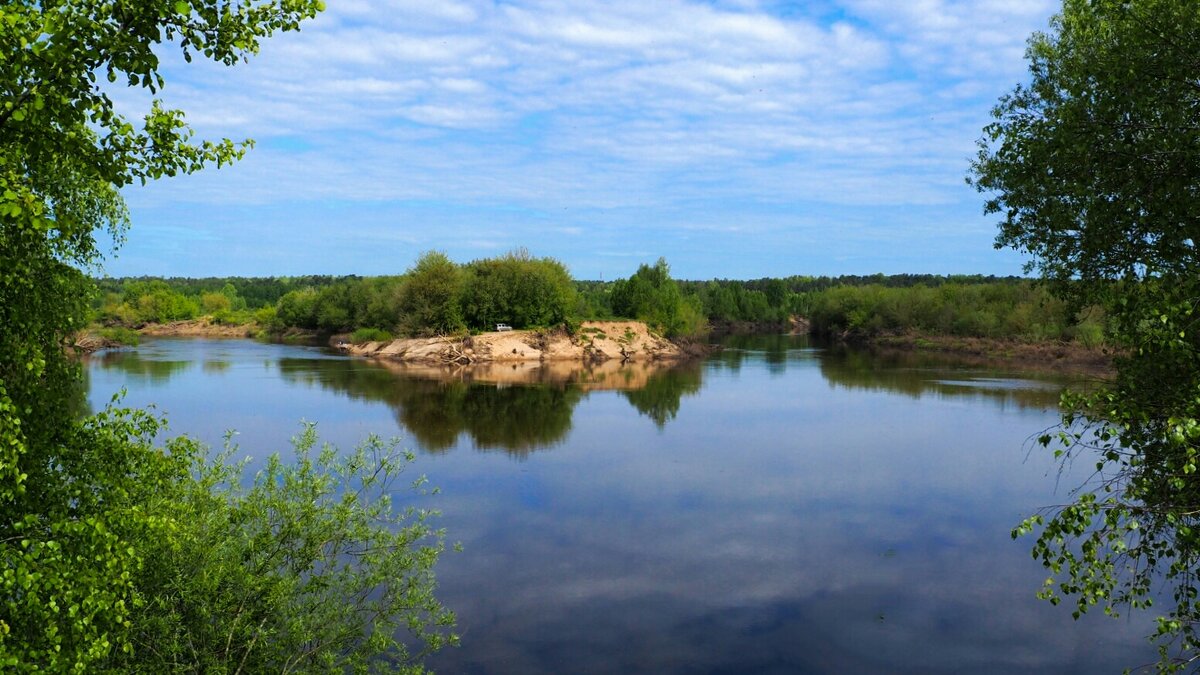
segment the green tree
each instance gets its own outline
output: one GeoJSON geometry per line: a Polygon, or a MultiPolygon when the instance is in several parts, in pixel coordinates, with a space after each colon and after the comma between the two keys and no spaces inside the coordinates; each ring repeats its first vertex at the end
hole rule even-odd
{"type": "MultiPolygon", "coordinates": [[[[389,525],[386,511],[358,503],[343,522],[349,492],[330,500],[325,475],[345,475],[353,487],[378,474],[355,465],[342,473],[308,473],[303,455],[296,474],[272,464],[271,482],[246,494],[217,490],[211,476],[232,476],[221,464],[200,459],[185,441],[154,448],[157,421],[133,411],[78,420],[76,414],[80,386],[77,367],[65,354],[66,338],[84,325],[91,287],[82,271],[98,261],[97,232],[107,230],[119,241],[128,223],[121,187],[237,160],[249,143],[196,141],[181,112],[152,102],[139,122],[117,112],[109,93],[123,85],[156,93],[165,83],[158,69],[164,42],[181,50],[186,60],[199,56],[230,66],[256,52],[261,38],[294,28],[321,9],[319,0],[13,0],[0,7],[0,670],[60,672],[258,668],[285,669],[269,655],[276,646],[322,639],[319,622],[341,633],[316,652],[305,652],[301,669],[324,670],[366,664],[364,658],[340,660],[366,646],[386,650],[397,646],[386,633],[397,618],[412,627],[446,622],[447,614],[420,600],[429,586],[425,563],[437,550],[406,540],[380,540],[389,525]],[[329,531],[330,521],[349,524],[351,551],[378,549],[385,559],[364,558],[361,573],[398,572],[396,560],[410,560],[404,582],[417,593],[396,592],[378,577],[349,582],[340,557],[330,558],[315,538],[296,543],[290,525],[306,536],[329,531]],[[210,657],[191,648],[218,643],[204,640],[200,630],[224,626],[224,656],[210,657]],[[353,524],[361,516],[384,516],[382,529],[365,531],[353,524]],[[232,587],[245,602],[233,607],[220,595],[232,587]],[[260,555],[277,547],[296,554],[281,560],[260,555]],[[338,613],[334,597],[363,612],[338,613]],[[379,612],[354,600],[380,597],[379,612]],[[180,553],[222,552],[208,558],[180,553]]],[[[367,453],[364,457],[387,469],[392,459],[367,453]]]]}
{"type": "Polygon", "coordinates": [[[284,326],[290,327],[317,328],[318,324],[317,311],[318,292],[311,288],[307,288],[287,292],[279,300],[276,307],[276,318],[284,326]]]}
{"type": "Polygon", "coordinates": [[[200,303],[201,310],[206,314],[212,315],[221,312],[228,312],[233,307],[229,297],[221,293],[211,292],[201,294],[200,303]]]}
{"type": "Polygon", "coordinates": [[[533,326],[550,326],[567,321],[576,306],[576,289],[569,273],[562,263],[552,258],[534,258],[522,247],[501,257],[474,261],[467,266],[462,299],[463,316],[472,328],[490,329],[498,322],[508,323],[518,328],[533,326]]]}
{"type": "Polygon", "coordinates": [[[464,325],[459,303],[464,283],[462,270],[442,252],[431,251],[423,254],[409,272],[399,291],[400,323],[408,334],[427,332],[439,334],[453,333],[463,329],[464,325]]]}
{"type": "Polygon", "coordinates": [[[669,336],[692,335],[702,331],[704,324],[698,301],[694,297],[684,298],[677,283],[670,277],[668,264],[664,258],[659,258],[654,266],[642,265],[629,279],[615,282],[611,295],[613,314],[644,321],[669,336]]]}
{"type": "Polygon", "coordinates": [[[1093,395],[1069,398],[1062,431],[1040,439],[1061,454],[1096,453],[1097,479],[1081,487],[1072,505],[1031,516],[1014,534],[1037,532],[1034,553],[1054,574],[1041,594],[1053,602],[1073,597],[1076,616],[1097,604],[1110,613],[1151,605],[1150,588],[1163,580],[1175,600],[1159,618],[1160,669],[1169,671],[1193,664],[1200,655],[1196,627],[1200,619],[1196,578],[1200,556],[1200,480],[1196,471],[1200,437],[1200,330],[1195,317],[1200,295],[1200,125],[1200,89],[1195,85],[1200,66],[1200,4],[1184,0],[1066,0],[1047,33],[1033,35],[1028,50],[1032,80],[1001,100],[983,137],[971,180],[990,196],[986,211],[1002,215],[998,243],[1032,254],[1032,263],[1075,308],[1091,302],[1107,313],[1111,339],[1125,349],[1114,383],[1093,395]]]}

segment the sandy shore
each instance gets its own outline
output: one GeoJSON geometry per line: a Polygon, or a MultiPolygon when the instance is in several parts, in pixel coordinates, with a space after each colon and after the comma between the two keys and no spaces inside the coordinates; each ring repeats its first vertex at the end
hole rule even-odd
{"type": "Polygon", "coordinates": [[[259,330],[257,324],[226,325],[214,323],[208,318],[173,322],[165,324],[148,324],[137,330],[139,334],[150,336],[203,337],[226,338],[236,338],[253,337],[259,330]]]}
{"type": "Polygon", "coordinates": [[[644,323],[632,321],[584,322],[573,337],[564,331],[547,332],[526,330],[489,332],[463,338],[407,338],[384,342],[371,342],[359,345],[341,345],[342,350],[354,355],[412,363],[437,364],[458,364],[563,361],[585,362],[678,360],[698,355],[697,350],[687,350],[675,343],[651,333],[644,323]]]}

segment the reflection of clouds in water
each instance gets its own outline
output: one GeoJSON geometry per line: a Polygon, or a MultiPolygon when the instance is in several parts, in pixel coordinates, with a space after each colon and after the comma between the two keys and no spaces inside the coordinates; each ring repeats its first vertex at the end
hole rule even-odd
{"type": "MultiPolygon", "coordinates": [[[[245,450],[283,449],[301,417],[320,421],[321,435],[348,449],[370,430],[386,435],[394,419],[411,413],[455,452],[422,455],[414,468],[442,489],[435,502],[451,540],[464,542],[465,553],[445,555],[438,568],[439,596],[458,613],[464,647],[438,654],[429,665],[443,672],[770,672],[1099,672],[1153,660],[1141,637],[1152,631],[1143,614],[1118,622],[1091,616],[1076,624],[1065,611],[1032,598],[1045,573],[1028,555],[1029,542],[1009,539],[1010,527],[1039,506],[1057,502],[1053,459],[1021,448],[1027,435],[1056,421],[1054,407],[1009,404],[1026,386],[1004,374],[864,360],[846,364],[827,352],[745,343],[690,370],[678,371],[684,403],[658,405],[651,395],[642,415],[668,415],[662,429],[634,410],[627,394],[599,388],[630,380],[623,375],[536,386],[514,383],[503,389],[468,378],[424,379],[310,349],[228,342],[228,359],[174,345],[151,349],[148,357],[187,363],[231,360],[234,366],[218,375],[193,366],[154,387],[132,387],[131,395],[162,399],[176,431],[190,432],[219,423],[240,427],[245,450]],[[554,452],[525,453],[525,462],[498,461],[494,454],[473,452],[472,424],[508,443],[556,436],[554,452]],[[983,377],[980,388],[945,384],[983,377]],[[785,371],[772,373],[767,354],[785,371]]],[[[143,367],[95,369],[91,373],[108,387],[143,367]]]]}
{"type": "MultiPolygon", "coordinates": [[[[661,434],[614,422],[617,409],[612,401],[589,399],[578,409],[569,465],[530,463],[528,473],[488,472],[463,479],[489,485],[487,493],[465,496],[470,505],[445,510],[489,514],[485,522],[447,523],[466,544],[467,554],[449,560],[441,580],[472,644],[470,653],[441,655],[432,665],[451,671],[479,668],[515,672],[631,670],[645,672],[721,671],[842,672],[1096,672],[1147,661],[1151,654],[1141,637],[1153,628],[1142,614],[1125,623],[1092,616],[1076,624],[1068,613],[1033,599],[1044,573],[1029,557],[1027,541],[1011,542],[1008,530],[1033,508],[1054,501],[1050,457],[1026,458],[1020,447],[1028,431],[1055,420],[1054,411],[1008,406],[994,398],[947,399],[865,395],[863,389],[829,389],[813,360],[781,382],[759,365],[745,365],[737,378],[715,377],[661,434]],[[535,482],[542,507],[529,509],[507,496],[535,482]]],[[[446,485],[447,500],[461,498],[454,485],[446,485]]]]}
{"type": "Polygon", "coordinates": [[[453,564],[468,561],[469,570],[440,576],[460,617],[471,650],[434,663],[452,672],[476,667],[507,672],[602,671],[666,672],[727,670],[741,672],[773,667],[790,672],[1003,672],[1028,669],[1044,672],[1086,671],[1129,662],[1148,624],[1116,626],[1093,617],[1081,624],[1032,598],[1038,578],[1009,571],[1028,569],[1028,555],[1017,545],[997,557],[993,541],[984,549],[945,551],[938,555],[907,551],[889,559],[874,551],[845,551],[829,545],[845,537],[845,533],[770,530],[747,536],[756,556],[725,556],[709,547],[729,532],[725,522],[682,522],[613,530],[612,518],[564,519],[546,532],[542,519],[472,544],[453,564]],[[699,528],[713,532],[692,542],[678,535],[699,528]],[[488,555],[499,547],[519,551],[511,557],[488,555]],[[484,548],[482,564],[469,564],[478,548],[484,548]],[[577,541],[579,530],[597,535],[577,541]],[[564,538],[563,546],[540,546],[564,538]],[[453,590],[468,587],[469,596],[453,590]]]}

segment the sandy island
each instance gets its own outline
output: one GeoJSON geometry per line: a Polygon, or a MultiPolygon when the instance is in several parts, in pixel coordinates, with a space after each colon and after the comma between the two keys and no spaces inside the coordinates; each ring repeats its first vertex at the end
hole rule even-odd
{"type": "Polygon", "coordinates": [[[353,355],[414,363],[456,365],[483,363],[569,361],[592,363],[608,361],[652,361],[685,359],[708,352],[706,345],[687,348],[650,332],[644,323],[633,321],[586,321],[573,336],[562,330],[548,331],[516,330],[483,333],[466,337],[405,338],[386,342],[370,342],[358,345],[345,343],[337,345],[345,352],[353,355]]]}

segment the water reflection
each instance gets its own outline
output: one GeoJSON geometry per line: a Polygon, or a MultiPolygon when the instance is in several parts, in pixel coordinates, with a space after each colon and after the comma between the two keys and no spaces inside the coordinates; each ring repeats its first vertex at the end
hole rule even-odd
{"type": "Polygon", "coordinates": [[[724,348],[709,359],[710,367],[719,370],[726,370],[737,373],[746,362],[754,363],[755,367],[764,366],[767,372],[773,376],[785,374],[790,363],[811,360],[816,352],[807,336],[780,334],[778,335],[732,335],[721,337],[720,344],[724,348]]]}
{"type": "Polygon", "coordinates": [[[117,370],[127,375],[131,384],[141,384],[150,383],[161,384],[166,382],[174,376],[184,372],[195,366],[196,362],[191,359],[172,360],[159,358],[157,354],[135,350],[106,350],[87,357],[88,362],[106,370],[117,370]]]}
{"type": "Polygon", "coordinates": [[[980,398],[1020,408],[1045,409],[1057,407],[1061,389],[1069,383],[1076,390],[1087,387],[1087,379],[1081,376],[1040,374],[1034,380],[1014,366],[988,364],[941,354],[898,350],[867,349],[839,344],[814,345],[807,336],[783,335],[740,335],[723,338],[724,350],[709,360],[710,369],[738,372],[746,362],[763,367],[773,376],[782,375],[791,366],[817,363],[821,374],[830,385],[851,390],[901,394],[916,399],[926,396],[942,398],[980,398]]]}
{"type": "Polygon", "coordinates": [[[1073,379],[1062,376],[1052,378],[1045,376],[1036,381],[1013,375],[1013,371],[976,365],[956,364],[944,356],[913,352],[864,350],[834,345],[823,351],[819,360],[821,374],[831,385],[848,389],[900,394],[916,399],[926,396],[945,398],[981,398],[995,401],[1003,407],[1011,405],[1019,408],[1056,409],[1063,386],[1073,379]]]}
{"type": "Polygon", "coordinates": [[[205,373],[212,374],[219,374],[227,372],[232,367],[232,362],[228,360],[217,360],[210,359],[202,361],[202,369],[205,373]]]}
{"type": "Polygon", "coordinates": [[[440,452],[453,448],[463,434],[480,450],[499,448],[513,456],[524,457],[534,450],[554,447],[567,437],[572,427],[573,409],[591,390],[619,390],[635,408],[661,428],[678,413],[682,396],[697,392],[702,387],[699,364],[621,363],[611,361],[589,367],[579,363],[546,363],[493,364],[452,368],[384,361],[283,358],[278,361],[279,372],[286,382],[312,384],[358,399],[384,402],[392,409],[395,418],[427,451],[440,452]]]}
{"type": "Polygon", "coordinates": [[[571,413],[583,392],[576,388],[545,386],[512,386],[501,388],[493,384],[476,383],[466,379],[438,379],[401,374],[374,363],[356,360],[320,362],[303,359],[281,359],[278,364],[284,381],[315,383],[327,389],[348,395],[352,398],[384,402],[391,408],[397,421],[428,451],[439,452],[455,447],[461,433],[471,438],[477,448],[501,448],[513,455],[524,456],[536,449],[553,446],[564,438],[571,428],[571,413]]]}
{"type": "Polygon", "coordinates": [[[131,405],[158,403],[178,432],[203,435],[219,444],[222,425],[239,429],[246,452],[276,450],[301,418],[320,421],[322,437],[346,449],[371,432],[387,435],[402,423],[407,440],[437,450],[420,456],[415,467],[440,487],[441,522],[466,551],[438,562],[439,597],[458,613],[464,646],[437,654],[429,664],[435,671],[460,673],[655,672],[1088,673],[1113,671],[1153,659],[1141,637],[1155,629],[1143,614],[1112,622],[1091,614],[1078,621],[1032,597],[1045,575],[1024,543],[1010,540],[1011,526],[1042,505],[1056,503],[1057,463],[1021,448],[1028,433],[1054,423],[1055,384],[994,371],[815,349],[803,337],[730,338],[727,350],[701,363],[677,368],[549,368],[533,364],[457,370],[431,369],[353,359],[316,349],[238,341],[152,341],[122,357],[197,364],[171,373],[169,384],[135,385],[145,367],[99,359],[91,366],[94,403],[127,385],[131,405]],[[526,458],[518,463],[496,453],[466,451],[473,445],[526,458]]]}
{"type": "Polygon", "coordinates": [[[350,359],[313,349],[287,348],[292,355],[275,357],[276,346],[243,341],[153,341],[139,349],[105,352],[89,357],[93,367],[122,373],[131,385],[161,384],[198,366],[205,375],[222,376],[251,356],[264,352],[263,367],[280,372],[285,383],[302,383],[342,394],[352,399],[387,403],[395,420],[427,450],[435,453],[453,448],[464,435],[480,450],[500,449],[518,457],[561,443],[571,431],[573,409],[593,390],[614,390],[660,430],[679,415],[684,399],[702,391],[705,372],[737,374],[747,363],[764,370],[775,380],[792,367],[817,367],[829,385],[848,389],[945,398],[978,397],[1021,408],[1055,408],[1064,379],[1032,381],[992,367],[952,365],[944,356],[910,352],[872,351],[835,346],[815,348],[804,335],[743,335],[723,337],[723,349],[705,361],[680,364],[606,362],[589,366],[574,362],[480,364],[458,368],[377,360],[350,359]]]}
{"type": "Polygon", "coordinates": [[[620,392],[641,414],[650,418],[660,430],[678,414],[683,396],[697,394],[702,389],[702,377],[700,363],[691,363],[664,370],[647,379],[642,386],[620,392]]]}

